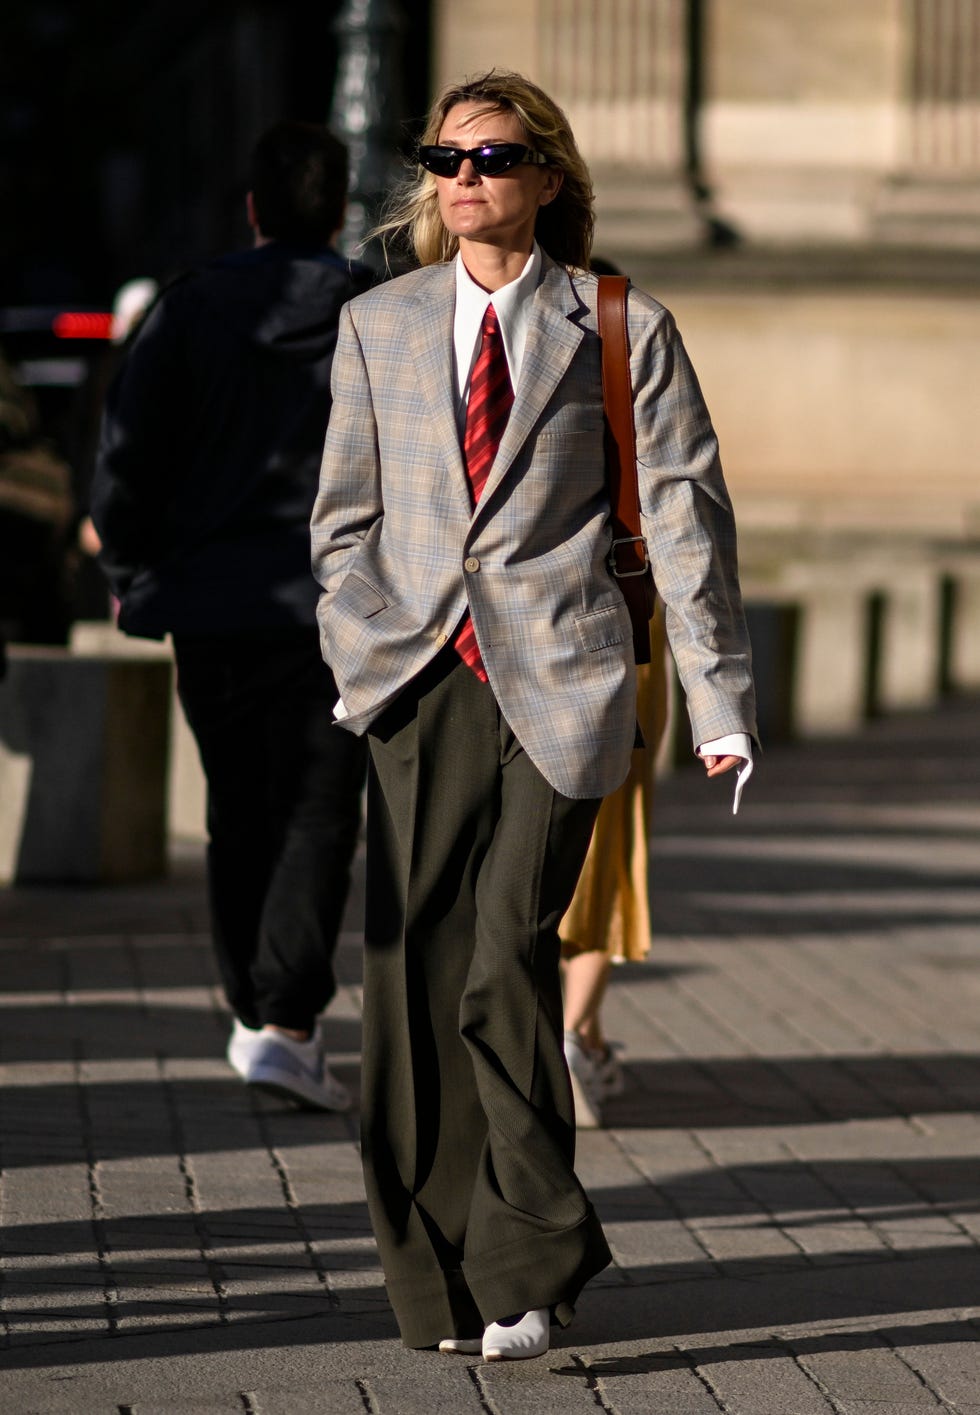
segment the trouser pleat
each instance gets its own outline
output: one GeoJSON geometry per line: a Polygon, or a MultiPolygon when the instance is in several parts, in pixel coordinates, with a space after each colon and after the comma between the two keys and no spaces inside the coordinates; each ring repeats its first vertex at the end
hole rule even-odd
{"type": "Polygon", "coordinates": [[[542,778],[504,722],[490,688],[444,657],[386,713],[371,731],[362,1121],[366,1187],[391,1299],[408,1345],[432,1345],[446,1335],[473,1335],[491,1320],[536,1305],[567,1313],[583,1283],[610,1260],[600,1227],[574,1172],[574,1116],[563,1052],[557,932],[585,854],[598,802],[565,799],[542,778]]]}

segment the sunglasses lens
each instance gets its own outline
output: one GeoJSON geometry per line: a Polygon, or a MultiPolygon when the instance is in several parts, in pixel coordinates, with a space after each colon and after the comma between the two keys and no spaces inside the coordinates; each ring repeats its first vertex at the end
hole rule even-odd
{"type": "Polygon", "coordinates": [[[463,159],[463,154],[460,150],[449,147],[433,146],[422,146],[419,150],[419,162],[427,170],[435,175],[443,177],[452,177],[458,173],[463,159]]]}
{"type": "Polygon", "coordinates": [[[473,164],[479,174],[489,176],[500,175],[520,162],[526,150],[521,144],[498,144],[486,147],[473,155],[473,164]]]}

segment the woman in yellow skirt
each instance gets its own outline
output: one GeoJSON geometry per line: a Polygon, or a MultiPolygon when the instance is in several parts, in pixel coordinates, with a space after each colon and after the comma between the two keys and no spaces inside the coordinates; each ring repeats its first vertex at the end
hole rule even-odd
{"type": "Polygon", "coordinates": [[[668,682],[663,607],[659,600],[650,625],[651,663],[637,666],[637,716],[645,747],[635,749],[625,783],[603,801],[577,889],[560,928],[563,960],[565,1049],[571,1077],[577,1126],[593,1129],[601,1124],[601,1102],[622,1090],[621,1070],[601,1027],[601,1005],[613,963],[644,960],[651,948],[648,879],[648,858],[658,749],[665,733],[668,711],[668,682]]]}

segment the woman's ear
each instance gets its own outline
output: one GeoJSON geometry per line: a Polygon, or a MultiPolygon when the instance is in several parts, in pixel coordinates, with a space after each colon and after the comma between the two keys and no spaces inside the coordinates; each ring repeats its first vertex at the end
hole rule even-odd
{"type": "Polygon", "coordinates": [[[556,168],[549,167],[544,169],[545,179],[539,197],[539,205],[544,206],[550,204],[558,194],[562,185],[564,174],[556,168]]]}

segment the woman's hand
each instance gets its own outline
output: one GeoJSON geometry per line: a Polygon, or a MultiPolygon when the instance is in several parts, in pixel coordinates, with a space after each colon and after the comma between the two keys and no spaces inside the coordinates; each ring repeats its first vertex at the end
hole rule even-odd
{"type": "Polygon", "coordinates": [[[708,777],[714,777],[722,774],[737,766],[742,761],[741,757],[734,755],[718,756],[709,754],[701,757],[705,765],[708,777]]]}

